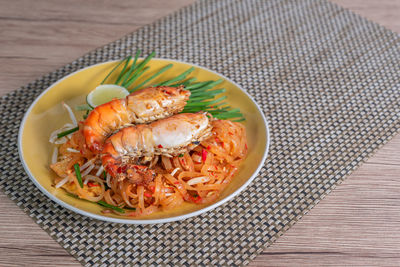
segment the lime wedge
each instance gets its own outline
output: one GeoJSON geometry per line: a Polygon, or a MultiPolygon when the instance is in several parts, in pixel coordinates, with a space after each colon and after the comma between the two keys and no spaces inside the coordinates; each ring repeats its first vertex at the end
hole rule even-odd
{"type": "Polygon", "coordinates": [[[114,99],[118,99],[123,98],[129,95],[129,91],[125,88],[118,85],[110,84],[103,84],[105,85],[100,85],[98,86],[92,91],[88,94],[86,100],[88,104],[89,105],[93,108],[94,108],[100,105],[108,102],[114,99]]]}

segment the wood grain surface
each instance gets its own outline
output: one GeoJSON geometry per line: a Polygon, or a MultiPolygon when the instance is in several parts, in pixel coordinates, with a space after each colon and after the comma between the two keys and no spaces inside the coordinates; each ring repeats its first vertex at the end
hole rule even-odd
{"type": "MultiPolygon", "coordinates": [[[[400,266],[400,136],[399,134],[374,155],[269,248],[253,260],[250,266],[400,266]]],[[[0,95],[3,95],[43,75],[72,61],[87,52],[117,39],[124,35],[137,29],[186,5],[191,4],[195,0],[99,1],[90,0],[82,1],[42,0],[36,1],[22,0],[10,1],[0,0],[0,95]]],[[[0,266],[79,266],[79,263],[39,227],[2,192],[0,192],[0,266]]],[[[369,1],[357,0],[350,1],[334,0],[338,4],[347,8],[396,32],[400,33],[400,1],[392,0],[369,1]]]]}

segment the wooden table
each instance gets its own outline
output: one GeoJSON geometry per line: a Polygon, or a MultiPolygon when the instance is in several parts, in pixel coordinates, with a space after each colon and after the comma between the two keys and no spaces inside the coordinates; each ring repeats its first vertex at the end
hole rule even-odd
{"type": "MultiPolygon", "coordinates": [[[[249,266],[294,266],[351,265],[400,266],[400,135],[397,135],[320,203],[306,216],[294,226],[271,247],[267,249],[252,262],[249,266]]],[[[32,1],[26,0],[10,1],[0,0],[0,94],[3,95],[27,83],[44,74],[62,66],[89,51],[112,41],[186,5],[191,4],[195,0],[101,1],[52,1],[48,0],[32,1]]],[[[65,266],[79,266],[78,262],[42,230],[2,192],[0,192],[0,266],[18,266],[22,265],[53,266],[57,264],[65,266]]],[[[393,0],[367,1],[359,0],[355,1],[335,0],[335,2],[387,27],[396,32],[400,32],[400,1],[393,0]]]]}

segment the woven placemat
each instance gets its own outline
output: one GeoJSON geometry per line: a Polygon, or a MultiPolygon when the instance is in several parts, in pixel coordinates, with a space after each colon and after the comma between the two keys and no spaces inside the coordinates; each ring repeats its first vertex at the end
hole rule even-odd
{"type": "Polygon", "coordinates": [[[37,80],[1,98],[0,159],[1,180],[0,187],[49,234],[84,265],[115,265],[245,265],[298,220],[378,148],[392,137],[400,128],[399,36],[348,11],[326,1],[234,1],[230,0],[216,1],[209,0],[198,2],[101,48],[87,54],[68,65],[37,80]],[[83,67],[107,60],[118,59],[134,53],[139,47],[146,55],[155,50],[159,57],[177,59],[207,67],[230,78],[247,89],[262,108],[270,124],[272,143],[268,160],[257,178],[244,192],[226,204],[205,214],[179,222],[145,226],[123,225],[101,222],[70,212],[47,199],[33,184],[25,173],[18,158],[17,143],[18,128],[24,113],[35,98],[47,87],[64,76],[83,67]]]}

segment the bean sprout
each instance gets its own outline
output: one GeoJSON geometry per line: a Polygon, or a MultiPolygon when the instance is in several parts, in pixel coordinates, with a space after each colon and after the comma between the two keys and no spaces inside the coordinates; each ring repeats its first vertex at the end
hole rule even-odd
{"type": "Polygon", "coordinates": [[[192,179],[187,182],[188,185],[194,185],[200,183],[208,182],[210,180],[208,176],[200,176],[202,177],[197,177],[192,179]]]}
{"type": "Polygon", "coordinates": [[[67,176],[55,185],[56,188],[59,188],[69,181],[69,177],[67,176]]]}
{"type": "Polygon", "coordinates": [[[58,156],[58,147],[55,147],[53,151],[51,162],[53,164],[55,164],[57,162],[58,156]]]}

